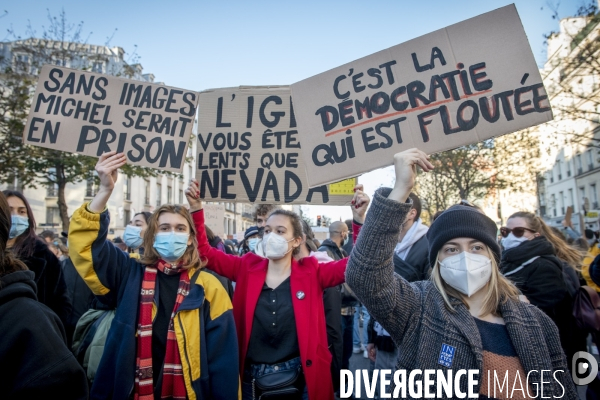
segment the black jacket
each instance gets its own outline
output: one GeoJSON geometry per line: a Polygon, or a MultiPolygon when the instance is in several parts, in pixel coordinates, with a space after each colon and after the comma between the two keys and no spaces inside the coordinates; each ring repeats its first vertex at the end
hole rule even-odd
{"type": "Polygon", "coordinates": [[[318,251],[324,251],[333,259],[337,261],[342,259],[347,256],[346,252],[342,249],[334,242],[328,238],[321,243],[321,247],[319,247],[318,251]]]}
{"type": "Polygon", "coordinates": [[[29,270],[35,273],[35,281],[37,288],[37,297],[38,301],[44,304],[57,314],[64,325],[68,325],[68,318],[72,311],[72,305],[70,300],[61,265],[57,257],[50,251],[45,243],[40,240],[36,240],[33,256],[26,258],[19,258],[25,263],[29,270]]]}
{"type": "Polygon", "coordinates": [[[430,275],[430,269],[428,257],[428,250],[429,244],[425,234],[411,247],[405,260],[402,260],[395,252],[393,259],[395,272],[410,282],[414,282],[429,279],[430,275]]]}
{"type": "MultiPolygon", "coordinates": [[[[342,299],[341,291],[343,284],[338,286],[326,289],[323,298],[326,318],[328,342],[330,352],[332,356],[331,370],[334,389],[338,391],[340,383],[340,371],[343,360],[343,338],[341,317],[342,299]]],[[[339,260],[347,256],[344,250],[340,248],[337,244],[330,239],[325,239],[317,250],[327,252],[328,256],[335,260],[339,260]]],[[[358,302],[354,297],[351,302],[358,302]]]]}
{"type": "Polygon", "coordinates": [[[64,278],[72,308],[65,324],[65,328],[67,335],[69,347],[71,343],[72,337],[77,323],[82,315],[90,309],[94,303],[95,296],[78,273],[69,257],[61,261],[61,265],[64,278]]]}
{"type": "Polygon", "coordinates": [[[563,275],[563,267],[561,261],[556,257],[553,245],[545,237],[541,236],[522,243],[518,247],[503,251],[500,268],[502,273],[516,285],[532,304],[541,309],[553,319],[554,309],[568,294],[567,287],[563,275]],[[539,257],[528,265],[521,267],[525,262],[535,257],[539,257]]]}
{"type": "Polygon", "coordinates": [[[2,398],[11,399],[39,399],[43,398],[70,399],[88,399],[88,386],[85,373],[66,345],[65,331],[58,317],[49,308],[37,301],[35,292],[34,273],[30,271],[16,271],[0,278],[0,331],[2,335],[0,342],[0,384],[2,388],[2,398]]]}
{"type": "MultiPolygon", "coordinates": [[[[346,252],[330,239],[328,238],[321,243],[321,247],[319,247],[318,251],[325,251],[329,257],[337,261],[347,257],[346,252]]],[[[345,283],[338,286],[341,297],[341,307],[354,307],[360,305],[358,300],[352,291],[345,283]]]]}
{"type": "Polygon", "coordinates": [[[586,349],[584,337],[582,340],[582,333],[578,331],[572,311],[573,299],[568,289],[575,284],[571,277],[570,271],[565,271],[564,268],[571,268],[556,257],[553,245],[545,237],[541,236],[522,243],[518,246],[502,253],[501,266],[501,272],[516,285],[532,304],[538,307],[552,319],[558,328],[562,346],[568,361],[571,360],[575,352],[586,349]],[[523,266],[521,265],[535,257],[540,257],[529,264],[523,266]]]}

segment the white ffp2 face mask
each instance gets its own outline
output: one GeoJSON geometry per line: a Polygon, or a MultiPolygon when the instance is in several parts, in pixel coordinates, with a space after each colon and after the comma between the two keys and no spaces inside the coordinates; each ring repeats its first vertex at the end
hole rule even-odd
{"type": "Polygon", "coordinates": [[[280,235],[271,232],[264,235],[262,243],[265,256],[271,260],[275,260],[283,258],[286,254],[290,252],[293,248],[288,250],[288,243],[294,239],[286,241],[284,237],[280,235]]]}
{"type": "Polygon", "coordinates": [[[514,236],[514,235],[511,231],[507,237],[503,238],[502,237],[501,243],[504,249],[507,250],[517,247],[524,242],[528,241],[529,239],[524,236],[518,237],[514,236]]]}
{"type": "Polygon", "coordinates": [[[487,256],[465,252],[448,257],[440,262],[440,274],[446,283],[455,289],[469,297],[482,288],[489,280],[491,276],[491,261],[487,256]]]}

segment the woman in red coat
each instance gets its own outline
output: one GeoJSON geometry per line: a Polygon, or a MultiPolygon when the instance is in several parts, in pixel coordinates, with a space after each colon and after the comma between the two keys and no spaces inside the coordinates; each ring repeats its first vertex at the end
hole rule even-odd
{"type": "MultiPolygon", "coordinates": [[[[259,398],[260,391],[255,380],[266,374],[292,369],[302,369],[298,383],[299,398],[314,400],[330,400],[334,398],[330,372],[331,354],[328,349],[323,303],[323,290],[344,283],[347,259],[321,264],[313,257],[307,257],[297,261],[291,256],[299,251],[302,240],[302,230],[298,214],[284,210],[276,210],[268,218],[262,243],[267,259],[249,252],[241,257],[226,254],[210,247],[204,232],[204,215],[197,181],[193,180],[186,194],[199,237],[198,248],[202,257],[206,259],[208,268],[236,282],[233,309],[239,344],[243,399],[259,398]]],[[[367,207],[361,204],[353,209],[357,222],[361,222],[367,207]]]]}

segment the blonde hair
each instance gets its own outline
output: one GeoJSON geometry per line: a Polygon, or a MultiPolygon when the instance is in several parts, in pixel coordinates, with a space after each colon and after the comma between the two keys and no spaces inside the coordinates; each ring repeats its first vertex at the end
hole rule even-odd
{"type": "Polygon", "coordinates": [[[162,205],[159,209],[155,211],[147,221],[148,227],[144,235],[143,243],[144,245],[144,254],[140,261],[142,264],[149,265],[156,264],[161,258],[157,251],[153,247],[156,234],[158,230],[158,221],[160,216],[165,213],[170,213],[180,215],[185,218],[189,226],[189,232],[192,243],[187,247],[185,252],[182,257],[184,269],[200,268],[204,266],[197,249],[198,248],[197,233],[194,223],[189,212],[185,207],[177,205],[162,205]]]}
{"type": "Polygon", "coordinates": [[[522,218],[526,220],[528,226],[527,227],[537,232],[551,243],[555,249],[557,258],[564,261],[576,270],[580,269],[585,254],[579,250],[572,247],[561,237],[554,233],[552,229],[539,217],[532,213],[528,212],[518,212],[511,215],[508,219],[517,218],[522,218]]]}
{"type": "MultiPolygon", "coordinates": [[[[488,257],[490,258],[492,271],[490,279],[487,284],[488,290],[483,300],[481,317],[489,314],[498,315],[498,306],[510,300],[519,301],[519,292],[515,285],[506,278],[500,273],[497,260],[489,248],[484,245],[488,253],[488,257]]],[[[455,311],[450,300],[450,296],[458,299],[469,309],[468,305],[464,298],[463,294],[446,283],[441,275],[439,265],[439,257],[440,251],[436,257],[435,264],[431,273],[431,279],[434,285],[443,297],[446,306],[450,311],[455,311]]]]}

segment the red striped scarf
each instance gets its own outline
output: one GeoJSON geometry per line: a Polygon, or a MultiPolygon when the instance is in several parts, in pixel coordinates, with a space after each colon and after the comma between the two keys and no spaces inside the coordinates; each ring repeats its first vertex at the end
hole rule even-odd
{"type": "Polygon", "coordinates": [[[138,325],[138,340],[136,366],[135,391],[134,400],[154,400],[154,388],[152,364],[152,312],[156,283],[157,269],[168,275],[180,273],[180,282],[174,307],[169,324],[163,370],[163,376],[161,398],[178,399],[187,399],[186,390],[179,350],[174,329],[174,324],[173,320],[180,305],[189,292],[190,282],[188,273],[180,266],[173,266],[161,260],[155,267],[146,266],[142,283],[138,325]]]}

